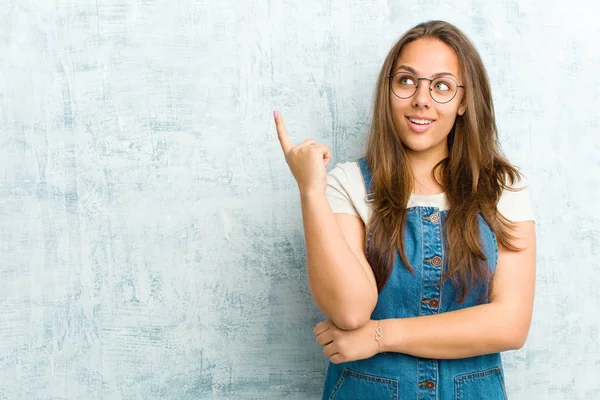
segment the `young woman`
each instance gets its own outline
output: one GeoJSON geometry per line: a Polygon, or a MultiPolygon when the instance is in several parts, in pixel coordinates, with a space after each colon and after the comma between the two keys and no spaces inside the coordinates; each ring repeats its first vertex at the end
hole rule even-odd
{"type": "Polygon", "coordinates": [[[521,348],[526,340],[532,315],[535,278],[535,231],[528,191],[518,171],[500,152],[489,82],[482,62],[475,48],[461,31],[446,22],[434,21],[418,25],[403,35],[390,51],[379,74],[366,156],[356,161],[338,164],[327,174],[325,169],[332,155],[328,147],[311,138],[295,146],[288,137],[281,114],[274,112],[278,135],[287,163],[299,186],[306,243],[309,287],[318,307],[328,318],[313,329],[329,360],[323,399],[470,399],[485,400],[506,399],[500,352],[521,348]]]}

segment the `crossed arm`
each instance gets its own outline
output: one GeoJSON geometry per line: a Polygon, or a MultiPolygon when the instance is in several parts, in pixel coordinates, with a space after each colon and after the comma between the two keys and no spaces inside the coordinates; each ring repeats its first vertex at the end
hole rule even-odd
{"type": "MultiPolygon", "coordinates": [[[[523,250],[515,253],[500,247],[497,266],[490,288],[489,303],[441,314],[401,319],[391,319],[380,321],[383,332],[380,351],[397,352],[428,358],[461,358],[521,348],[526,340],[531,320],[535,287],[536,250],[534,221],[526,221],[515,224],[515,245],[523,250]]],[[[346,214],[333,214],[324,195],[302,199],[303,214],[307,247],[307,258],[310,289],[317,305],[332,322],[334,326],[316,325],[315,332],[318,336],[324,332],[321,345],[337,340],[341,346],[354,347],[363,343],[376,353],[378,349],[374,338],[375,322],[369,319],[376,304],[377,294],[372,271],[364,255],[364,225],[358,217],[346,214]],[[337,251],[346,253],[345,263],[337,263],[337,251]],[[345,282],[351,282],[351,290],[344,286],[345,282]],[[335,226],[324,226],[335,219],[335,226]]]]}
{"type": "Polygon", "coordinates": [[[461,358],[510,350],[518,349],[523,346],[527,337],[531,321],[535,286],[535,228],[533,220],[516,223],[516,246],[524,250],[513,252],[500,247],[497,267],[491,284],[489,303],[440,314],[403,319],[386,320],[381,324],[388,333],[387,339],[381,342],[386,351],[399,352],[421,357],[442,359],[449,358],[461,358]]]}

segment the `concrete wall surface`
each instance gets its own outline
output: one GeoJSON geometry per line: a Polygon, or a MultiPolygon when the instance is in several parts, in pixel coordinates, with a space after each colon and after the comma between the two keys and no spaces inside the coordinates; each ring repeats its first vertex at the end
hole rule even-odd
{"type": "Polygon", "coordinates": [[[424,20],[444,19],[463,29],[479,49],[491,79],[502,149],[529,179],[538,239],[538,278],[533,322],[525,348],[503,354],[509,399],[600,399],[600,213],[600,123],[600,43],[597,25],[600,3],[562,0],[381,1],[273,0],[83,0],[2,0],[0,12],[0,399],[320,399],[327,360],[314,340],[313,326],[324,318],[312,302],[307,283],[302,222],[297,187],[285,163],[275,132],[271,111],[281,110],[293,141],[313,137],[333,147],[334,163],[355,159],[363,153],[376,77],[387,51],[405,30],[424,20]]]}

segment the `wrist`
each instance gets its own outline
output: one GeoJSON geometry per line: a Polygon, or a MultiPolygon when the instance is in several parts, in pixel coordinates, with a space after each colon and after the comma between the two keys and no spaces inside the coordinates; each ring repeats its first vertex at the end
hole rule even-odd
{"type": "Polygon", "coordinates": [[[325,190],[317,188],[309,188],[303,189],[301,188],[299,189],[301,200],[306,201],[311,201],[317,199],[325,198],[325,190]]]}
{"type": "Polygon", "coordinates": [[[388,320],[383,320],[379,321],[380,333],[381,339],[380,337],[379,344],[382,352],[390,352],[392,348],[391,342],[392,340],[392,334],[391,336],[392,329],[390,325],[391,319],[386,319],[388,320]]]}
{"type": "Polygon", "coordinates": [[[375,324],[375,331],[374,336],[377,343],[377,353],[382,353],[386,351],[385,348],[383,341],[383,320],[377,320],[375,324]]]}
{"type": "Polygon", "coordinates": [[[383,335],[381,342],[382,351],[400,353],[406,353],[406,352],[410,346],[409,344],[410,338],[407,334],[408,332],[406,324],[403,318],[394,318],[392,319],[382,320],[381,325],[383,329],[383,335]]]}

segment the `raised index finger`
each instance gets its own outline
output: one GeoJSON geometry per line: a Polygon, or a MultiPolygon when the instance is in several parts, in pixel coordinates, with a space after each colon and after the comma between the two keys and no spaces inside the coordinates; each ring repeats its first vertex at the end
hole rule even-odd
{"type": "Polygon", "coordinates": [[[278,138],[280,142],[283,152],[287,154],[293,147],[293,144],[290,139],[287,133],[282,116],[278,111],[274,111],[274,116],[277,132],[278,138]]]}

